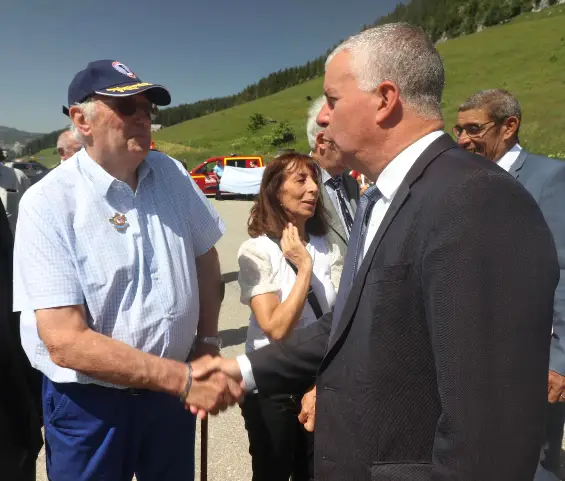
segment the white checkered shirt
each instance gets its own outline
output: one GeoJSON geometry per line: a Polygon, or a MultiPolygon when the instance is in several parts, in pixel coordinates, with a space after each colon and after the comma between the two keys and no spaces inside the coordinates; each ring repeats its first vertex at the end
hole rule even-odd
{"type": "Polygon", "coordinates": [[[186,360],[193,343],[199,318],[199,302],[195,258],[211,249],[224,233],[224,225],[216,212],[194,183],[180,163],[159,152],[151,152],[138,169],[138,186],[135,193],[126,183],[117,180],[99,166],[83,149],[27,191],[21,200],[14,254],[14,311],[22,311],[21,326],[22,344],[32,364],[54,382],[104,383],[72,370],[59,367],[52,362],[45,346],[38,336],[34,310],[55,307],[85,304],[88,312],[88,324],[91,329],[148,353],[181,361],[186,360]],[[125,214],[128,227],[121,232],[111,221],[118,214],[125,214]]]}

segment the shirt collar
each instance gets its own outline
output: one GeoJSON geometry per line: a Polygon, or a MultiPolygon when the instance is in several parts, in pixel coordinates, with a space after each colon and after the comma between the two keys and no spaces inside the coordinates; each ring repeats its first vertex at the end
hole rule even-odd
{"type": "Polygon", "coordinates": [[[412,144],[394,158],[384,169],[376,180],[376,185],[383,197],[390,201],[393,197],[411,168],[424,151],[438,138],[445,134],[443,131],[434,131],[421,138],[412,144]]]}
{"type": "MultiPolygon", "coordinates": [[[[77,160],[81,169],[88,179],[93,183],[94,187],[99,194],[105,197],[114,183],[118,183],[121,182],[110,174],[91,158],[84,148],[78,153],[78,158],[77,160]]],[[[144,159],[138,168],[138,186],[140,185],[144,178],[148,176],[152,169],[151,165],[144,159]]]]}
{"type": "Polygon", "coordinates": [[[502,158],[497,161],[497,164],[502,168],[508,172],[516,161],[522,150],[521,146],[517,142],[502,158]]]}
{"type": "Polygon", "coordinates": [[[332,178],[328,172],[324,169],[320,168],[321,171],[322,181],[325,185],[326,184],[328,180],[332,179],[332,178]]]}

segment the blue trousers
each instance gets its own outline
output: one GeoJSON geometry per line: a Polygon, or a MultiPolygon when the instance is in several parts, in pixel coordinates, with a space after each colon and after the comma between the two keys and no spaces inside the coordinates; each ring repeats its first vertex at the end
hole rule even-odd
{"type": "Polygon", "coordinates": [[[137,481],[194,481],[194,471],[195,417],[185,409],[178,399],[163,393],[105,388],[97,385],[84,385],[75,383],[57,384],[44,377],[43,396],[47,474],[50,481],[131,481],[135,473],[137,481]]]}

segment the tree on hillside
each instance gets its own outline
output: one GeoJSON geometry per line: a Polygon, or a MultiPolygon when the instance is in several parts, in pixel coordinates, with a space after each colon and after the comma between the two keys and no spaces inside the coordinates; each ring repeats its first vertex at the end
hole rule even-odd
{"type": "Polygon", "coordinates": [[[255,113],[250,116],[249,121],[247,128],[251,133],[255,133],[258,131],[267,124],[267,120],[266,119],[262,114],[258,113],[255,113]]]}
{"type": "Polygon", "coordinates": [[[270,138],[271,145],[275,147],[279,147],[296,139],[296,134],[287,120],[281,122],[273,132],[270,138]]]}
{"type": "Polygon", "coordinates": [[[496,25],[502,22],[507,18],[505,15],[505,7],[497,3],[493,3],[488,9],[485,17],[484,24],[486,27],[496,25]]]}

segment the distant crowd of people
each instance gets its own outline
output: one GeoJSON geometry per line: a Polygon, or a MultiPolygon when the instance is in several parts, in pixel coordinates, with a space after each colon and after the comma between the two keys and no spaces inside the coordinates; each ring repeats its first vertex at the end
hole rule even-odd
{"type": "MultiPolygon", "coordinates": [[[[477,91],[460,105],[452,137],[446,133],[441,106],[445,72],[440,55],[421,29],[402,23],[373,27],[344,41],[327,57],[323,96],[312,102],[305,127],[311,153],[287,152],[268,163],[248,220],[248,238],[238,251],[240,300],[251,309],[244,354],[232,359],[222,358],[218,321],[224,290],[216,244],[226,230],[221,218],[179,162],[151,148],[151,117],[156,107],[171,103],[170,92],[161,85],[143,81],[125,64],[111,60],[92,61],[70,81],[66,111],[73,125],[56,144],[62,164],[31,188],[21,172],[0,165],[0,351],[3,381],[0,408],[0,473],[11,481],[35,480],[36,459],[44,438],[49,481],[139,480],[150,481],[194,479],[195,421],[239,403],[248,435],[254,481],[530,481],[559,480],[565,403],[565,162],[529,153],[520,146],[521,107],[515,96],[503,89],[477,91]]],[[[213,170],[221,178],[223,167],[219,162],[213,170]]]]}

